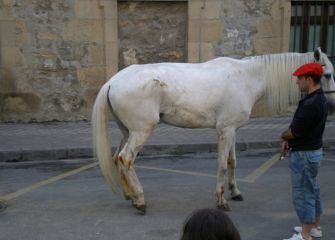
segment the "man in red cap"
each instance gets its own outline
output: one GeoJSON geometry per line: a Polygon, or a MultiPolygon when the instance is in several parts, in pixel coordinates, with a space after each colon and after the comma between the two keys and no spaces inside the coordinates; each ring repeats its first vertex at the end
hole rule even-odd
{"type": "Polygon", "coordinates": [[[311,237],[322,237],[322,233],[320,225],[320,217],[322,213],[322,205],[320,197],[320,189],[317,177],[319,167],[323,156],[322,149],[322,138],[328,111],[326,98],[320,86],[320,81],[323,74],[323,70],[321,65],[317,63],[310,63],[302,65],[292,74],[297,77],[297,84],[301,92],[308,94],[300,101],[289,128],[281,134],[282,147],[282,151],[290,150],[290,161],[289,165],[291,171],[292,195],[294,207],[302,226],[294,227],[296,234],[286,240],[311,240],[311,237]]]}

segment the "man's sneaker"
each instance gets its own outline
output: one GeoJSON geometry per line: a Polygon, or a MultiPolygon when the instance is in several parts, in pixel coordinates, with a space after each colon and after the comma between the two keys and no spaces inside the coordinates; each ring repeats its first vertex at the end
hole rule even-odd
{"type": "Polygon", "coordinates": [[[303,238],[304,237],[300,234],[302,233],[297,233],[299,234],[294,234],[291,238],[285,239],[282,240],[312,240],[312,238],[307,239],[303,238]]]}
{"type": "MultiPolygon", "coordinates": [[[[317,238],[321,238],[322,236],[322,231],[321,227],[316,227],[318,228],[312,228],[310,234],[312,237],[317,238]]],[[[302,231],[302,227],[300,226],[296,226],[295,228],[294,226],[294,231],[298,233],[301,233],[302,231]]]]}

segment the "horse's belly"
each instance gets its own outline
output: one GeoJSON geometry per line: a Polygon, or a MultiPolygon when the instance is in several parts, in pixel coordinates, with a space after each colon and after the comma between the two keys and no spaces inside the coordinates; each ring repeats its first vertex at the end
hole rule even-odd
{"type": "Polygon", "coordinates": [[[165,123],[179,127],[190,128],[211,128],[215,127],[215,118],[212,117],[210,113],[198,111],[199,112],[191,112],[184,109],[179,109],[176,108],[172,109],[168,110],[170,111],[161,112],[160,115],[160,120],[165,123]]]}

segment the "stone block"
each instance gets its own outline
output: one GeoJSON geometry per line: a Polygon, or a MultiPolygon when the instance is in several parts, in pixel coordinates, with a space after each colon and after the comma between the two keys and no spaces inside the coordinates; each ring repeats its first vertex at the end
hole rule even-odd
{"type": "Polygon", "coordinates": [[[101,17],[101,10],[99,4],[99,0],[75,0],[74,9],[76,17],[82,19],[100,19],[101,17]]]}
{"type": "Polygon", "coordinates": [[[138,64],[139,62],[137,55],[137,52],[135,48],[130,48],[128,49],[123,51],[122,49],[121,52],[123,60],[123,65],[125,66],[129,66],[134,64],[138,64]]]}
{"type": "Polygon", "coordinates": [[[188,62],[192,63],[196,63],[200,61],[200,42],[189,42],[188,45],[188,62]]]}
{"type": "Polygon", "coordinates": [[[209,42],[218,41],[223,39],[224,26],[224,22],[220,20],[206,20],[194,19],[189,21],[188,32],[188,40],[192,42],[196,42],[198,41],[205,42],[209,42]]]}
{"type": "Polygon", "coordinates": [[[97,66],[101,66],[105,64],[105,60],[104,47],[100,45],[96,46],[90,46],[88,50],[88,65],[93,66],[91,65],[97,66]]]}
{"type": "Polygon", "coordinates": [[[105,71],[104,67],[88,67],[84,68],[79,68],[77,71],[78,79],[82,87],[98,87],[104,84],[105,82],[105,76],[104,78],[105,73],[104,71],[105,71]]]}
{"type": "Polygon", "coordinates": [[[27,29],[26,23],[22,21],[2,21],[0,24],[0,29],[1,33],[0,38],[1,36],[1,42],[2,46],[11,46],[9,47],[19,46],[24,43],[26,44],[30,44],[30,34],[27,29]]]}
{"type": "Polygon", "coordinates": [[[16,89],[16,82],[15,78],[14,73],[13,73],[11,68],[0,68],[0,80],[1,78],[0,85],[0,91],[3,92],[14,92],[16,89]]]}
{"type": "Polygon", "coordinates": [[[92,109],[95,99],[100,89],[100,88],[102,85],[96,88],[90,88],[85,90],[83,94],[83,97],[85,102],[86,108],[91,109],[92,109]]]}
{"type": "Polygon", "coordinates": [[[221,6],[222,2],[220,1],[215,0],[203,1],[199,1],[195,0],[193,1],[189,1],[189,5],[188,12],[189,20],[196,19],[219,19],[221,14],[221,6]]]}
{"type": "Polygon", "coordinates": [[[83,106],[83,102],[81,93],[76,89],[78,88],[72,88],[74,89],[69,89],[61,91],[56,91],[54,95],[52,100],[53,104],[57,109],[57,111],[64,112],[68,112],[70,113],[79,111],[82,106],[83,106]]]}
{"type": "Polygon", "coordinates": [[[281,38],[256,38],[255,40],[254,38],[254,43],[255,55],[269,54],[282,52],[281,51],[280,47],[281,45],[281,38]]]}
{"type": "Polygon", "coordinates": [[[14,47],[2,47],[1,50],[1,61],[2,67],[15,67],[24,66],[26,65],[25,58],[20,48],[14,47]]]}
{"type": "Polygon", "coordinates": [[[212,0],[205,2],[205,7],[203,11],[203,14],[204,18],[209,19],[220,19],[221,11],[222,7],[220,6],[223,4],[222,1],[212,0]]]}
{"type": "Polygon", "coordinates": [[[191,42],[197,42],[199,41],[201,36],[200,32],[201,32],[200,24],[201,20],[199,19],[190,19],[188,23],[188,41],[191,42]]]}
{"type": "Polygon", "coordinates": [[[183,59],[184,55],[184,52],[179,50],[180,51],[173,50],[171,51],[164,51],[159,53],[158,55],[163,58],[170,59],[168,58],[179,59],[183,59]]]}
{"type": "Polygon", "coordinates": [[[117,19],[118,17],[118,5],[117,0],[100,0],[100,7],[104,8],[103,9],[103,18],[108,19],[117,19]]]}
{"type": "Polygon", "coordinates": [[[38,32],[37,37],[39,39],[44,40],[48,40],[52,41],[60,39],[60,37],[59,33],[55,32],[38,32]]]}
{"type": "Polygon", "coordinates": [[[200,19],[201,18],[204,5],[205,4],[201,1],[189,1],[188,14],[189,21],[190,20],[196,19],[200,19]]]}
{"type": "Polygon", "coordinates": [[[0,94],[0,110],[1,108],[4,113],[18,113],[33,112],[37,112],[40,108],[40,104],[41,100],[39,96],[34,93],[3,93],[5,94],[0,94]]]}
{"type": "Polygon", "coordinates": [[[257,38],[267,38],[280,37],[281,33],[282,25],[283,24],[281,20],[276,20],[266,19],[268,20],[259,21],[257,25],[257,38]]]}
{"type": "Polygon", "coordinates": [[[113,19],[108,19],[104,21],[105,23],[105,41],[108,42],[114,42],[118,41],[118,21],[113,19]]]}
{"type": "MultiPolygon", "coordinates": [[[[273,38],[279,38],[283,39],[279,43],[280,45],[271,47],[270,50],[272,53],[274,48],[278,48],[275,52],[287,52],[289,48],[289,39],[290,25],[291,13],[290,15],[291,7],[291,2],[288,0],[274,0],[272,5],[270,18],[263,19],[257,22],[256,26],[257,30],[257,34],[254,37],[254,39],[273,38]]],[[[268,43],[271,40],[262,40],[268,43]]],[[[276,44],[279,41],[275,40],[276,44]]]]}
{"type": "Polygon", "coordinates": [[[64,28],[64,40],[66,40],[78,42],[87,42],[89,41],[98,43],[102,44],[103,42],[103,31],[102,26],[103,24],[101,20],[89,20],[86,19],[82,20],[74,20],[66,22],[65,21],[64,28]]]}
{"type": "Polygon", "coordinates": [[[56,52],[52,50],[48,50],[42,49],[41,50],[37,50],[34,52],[34,56],[36,60],[35,63],[35,67],[37,67],[40,69],[47,71],[55,71],[59,70],[60,66],[60,61],[56,52]]]}
{"type": "Polygon", "coordinates": [[[202,42],[200,46],[201,50],[200,57],[200,61],[203,62],[213,59],[215,57],[214,48],[213,50],[213,45],[210,43],[202,42]]]}
{"type": "Polygon", "coordinates": [[[0,7],[0,20],[14,20],[15,18],[15,13],[14,8],[7,6],[2,6],[4,7],[0,7]]]}
{"type": "Polygon", "coordinates": [[[7,7],[5,6],[10,7],[15,5],[17,0],[2,0],[1,2],[3,3],[0,5],[7,7]]]}
{"type": "Polygon", "coordinates": [[[206,20],[201,23],[201,42],[209,42],[218,41],[223,39],[224,24],[222,21],[218,20],[206,20]]]}
{"type": "Polygon", "coordinates": [[[106,42],[105,46],[106,62],[106,80],[118,72],[119,56],[118,42],[106,42]]]}

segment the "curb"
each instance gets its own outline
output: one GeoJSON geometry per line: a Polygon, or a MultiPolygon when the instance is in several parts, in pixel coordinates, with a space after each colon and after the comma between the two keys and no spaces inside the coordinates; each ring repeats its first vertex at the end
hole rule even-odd
{"type": "MultiPolygon", "coordinates": [[[[85,148],[57,149],[43,150],[26,150],[6,151],[0,152],[0,162],[22,162],[26,161],[49,160],[69,159],[80,158],[93,158],[93,152],[92,148],[87,147],[85,148]]],[[[165,155],[163,154],[179,155],[193,153],[217,152],[217,143],[204,143],[202,144],[182,144],[178,145],[174,144],[164,145],[150,145],[144,146],[142,150],[140,151],[139,156],[154,155],[165,155]]],[[[236,142],[236,151],[244,151],[254,149],[278,149],[279,152],[279,141],[268,141],[264,142],[236,142]]],[[[335,147],[335,139],[327,139],[329,140],[324,140],[323,144],[325,149],[331,149],[335,147]]],[[[115,151],[114,146],[111,150],[115,151]]]]}

